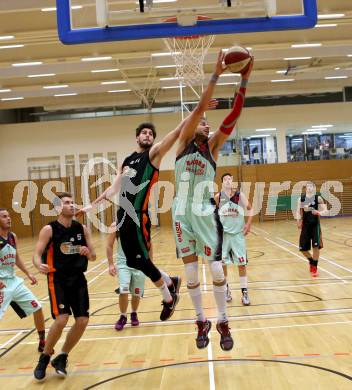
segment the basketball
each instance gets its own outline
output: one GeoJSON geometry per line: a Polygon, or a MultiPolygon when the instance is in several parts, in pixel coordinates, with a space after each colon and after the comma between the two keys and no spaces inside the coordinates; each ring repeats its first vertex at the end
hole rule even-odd
{"type": "Polygon", "coordinates": [[[230,71],[234,73],[242,73],[246,71],[251,60],[251,58],[250,54],[248,50],[242,47],[238,46],[232,46],[228,51],[225,56],[224,61],[230,71]]]}

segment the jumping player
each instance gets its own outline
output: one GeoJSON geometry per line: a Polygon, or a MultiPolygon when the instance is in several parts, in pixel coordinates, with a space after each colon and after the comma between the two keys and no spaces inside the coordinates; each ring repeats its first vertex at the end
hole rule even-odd
{"type": "Polygon", "coordinates": [[[38,283],[36,277],[28,271],[18,251],[18,239],[14,233],[10,231],[11,227],[11,218],[9,213],[5,208],[0,208],[0,320],[10,304],[20,318],[33,314],[34,321],[39,337],[38,351],[43,352],[45,344],[45,326],[43,313],[40,302],[24,284],[23,279],[15,275],[15,265],[25,274],[33,285],[38,283]]]}
{"type": "Polygon", "coordinates": [[[319,276],[318,269],[318,263],[320,251],[323,247],[323,243],[320,222],[320,216],[327,214],[327,208],[321,196],[316,194],[315,184],[309,181],[306,184],[306,191],[302,194],[298,200],[297,215],[297,227],[301,230],[299,242],[299,249],[309,262],[311,276],[315,277],[319,276]],[[313,247],[313,254],[310,253],[311,247],[313,247]]]}
{"type": "MultiPolygon", "coordinates": [[[[235,96],[233,108],[218,130],[209,139],[209,125],[202,117],[204,111],[200,106],[197,111],[198,121],[193,123],[193,127],[187,126],[182,129],[179,139],[175,169],[176,183],[176,196],[172,207],[174,232],[178,255],[183,260],[187,282],[187,288],[196,312],[198,331],[196,342],[197,348],[205,348],[209,342],[208,334],[212,323],[206,319],[203,311],[201,291],[198,276],[198,254],[208,261],[213,280],[213,290],[218,312],[217,330],[220,334],[220,345],[223,350],[231,350],[233,346],[233,340],[229,329],[226,311],[226,282],[221,260],[222,228],[216,210],[213,187],[216,170],[216,163],[220,149],[233,130],[240,115],[244,103],[247,84],[253,64],[253,59],[248,69],[243,75],[239,91],[235,96]]],[[[218,62],[214,75],[212,76],[209,89],[212,92],[218,77],[225,70],[218,62]]]]}
{"type": "Polygon", "coordinates": [[[34,371],[34,377],[38,380],[44,379],[46,375],[46,369],[50,360],[50,356],[64,329],[70,316],[73,312],[75,322],[68,333],[60,353],[50,362],[57,374],[63,377],[67,375],[66,366],[69,353],[78,342],[83,334],[88,323],[89,317],[89,300],[87,283],[84,273],[87,269],[87,260],[95,261],[96,255],[92,245],[90,233],[86,227],[73,219],[75,212],[72,196],[68,193],[59,193],[56,202],[61,204],[61,211],[57,220],[52,222],[45,226],[40,231],[33,258],[33,263],[40,272],[47,275],[51,311],[54,321],[49,330],[44,350],[34,371]]]}
{"type": "MultiPolygon", "coordinates": [[[[242,293],[242,304],[246,306],[251,304],[248,293],[247,262],[248,263],[245,237],[250,231],[252,221],[253,217],[252,213],[253,209],[251,204],[246,197],[241,191],[233,189],[233,176],[229,173],[225,173],[222,177],[222,188],[221,192],[215,195],[215,201],[217,205],[220,219],[223,229],[222,255],[224,274],[227,278],[227,265],[233,264],[237,264],[240,282],[240,286],[242,293]],[[246,223],[245,221],[245,215],[249,215],[246,223]]],[[[228,303],[232,300],[230,288],[227,283],[226,299],[228,303]]]]}
{"type": "MultiPolygon", "coordinates": [[[[156,133],[154,125],[150,123],[142,123],[136,130],[137,150],[124,160],[121,170],[110,187],[90,205],[80,210],[77,214],[86,213],[100,202],[111,197],[120,192],[120,208],[118,212],[117,221],[122,249],[126,256],[128,266],[140,270],[159,288],[163,298],[163,308],[159,318],[164,321],[171,317],[179,300],[179,289],[182,280],[178,277],[170,278],[166,273],[162,272],[154,265],[150,251],[151,241],[150,232],[151,224],[148,209],[151,187],[157,182],[160,164],[163,157],[171,148],[178,138],[182,129],[194,129],[201,115],[209,106],[210,99],[218,76],[223,72],[222,63],[224,55],[220,53],[218,57],[216,69],[218,73],[210,82],[199,103],[189,116],[184,120],[160,142],[154,144],[156,133]]],[[[191,130],[186,130],[187,134],[191,130]]]]}

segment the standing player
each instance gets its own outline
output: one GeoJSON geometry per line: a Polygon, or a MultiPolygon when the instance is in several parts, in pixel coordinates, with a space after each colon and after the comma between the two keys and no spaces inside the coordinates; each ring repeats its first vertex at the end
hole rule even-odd
{"type": "Polygon", "coordinates": [[[110,232],[107,239],[107,244],[106,251],[109,267],[109,274],[114,277],[118,272],[120,288],[119,289],[119,301],[120,317],[115,326],[115,330],[120,331],[123,329],[127,322],[128,294],[130,292],[132,296],[131,301],[132,312],[131,313],[131,326],[138,326],[139,322],[137,312],[141,298],[144,292],[145,276],[141,271],[127,266],[127,259],[122,249],[119,237],[119,233],[116,227],[115,221],[110,227],[110,232]],[[114,264],[113,255],[113,250],[115,239],[117,239],[118,248],[116,265],[114,264]]]}
{"type": "Polygon", "coordinates": [[[322,237],[320,223],[320,216],[326,214],[327,208],[321,196],[317,195],[314,183],[308,181],[306,184],[306,190],[304,194],[302,194],[298,200],[297,215],[297,227],[301,230],[299,242],[299,249],[309,262],[311,276],[315,277],[319,276],[318,269],[318,263],[320,251],[323,247],[322,237]],[[311,247],[313,247],[313,254],[310,253],[311,247]]]}
{"type": "Polygon", "coordinates": [[[15,234],[10,231],[11,227],[11,218],[9,213],[5,208],[0,208],[0,320],[10,304],[21,319],[33,313],[34,322],[39,336],[38,352],[44,351],[45,341],[45,326],[43,312],[40,303],[30,290],[24,284],[23,279],[15,275],[15,265],[26,275],[33,285],[37,284],[37,280],[35,276],[28,271],[18,251],[18,240],[15,234]]]}
{"type": "MultiPolygon", "coordinates": [[[[240,286],[242,291],[242,304],[246,306],[250,305],[250,300],[248,294],[248,285],[247,270],[246,266],[248,262],[247,255],[245,237],[250,231],[253,216],[252,214],[253,210],[251,204],[242,192],[233,190],[233,176],[229,173],[225,173],[222,177],[222,189],[220,193],[216,194],[215,199],[218,209],[220,220],[223,227],[223,232],[222,255],[224,274],[227,278],[227,265],[233,264],[237,264],[240,282],[240,286]],[[248,216],[247,222],[245,222],[245,217],[246,213],[248,216]]],[[[230,288],[227,283],[227,302],[232,300],[230,288]]]]}
{"type": "Polygon", "coordinates": [[[57,197],[57,204],[61,204],[61,211],[57,220],[52,222],[45,226],[40,231],[33,258],[33,263],[40,272],[47,275],[51,310],[54,321],[49,330],[44,350],[34,371],[34,376],[38,381],[45,378],[47,365],[49,364],[51,352],[61,336],[72,312],[76,321],[67,334],[60,353],[50,363],[55,369],[57,374],[64,377],[67,375],[66,369],[68,354],[79,341],[84,332],[89,320],[89,300],[87,282],[84,273],[87,269],[87,260],[95,260],[96,256],[92,245],[90,233],[86,227],[73,219],[75,211],[72,196],[68,193],[59,193],[57,197]]]}
{"type": "MultiPolygon", "coordinates": [[[[205,348],[209,342],[208,334],[211,328],[211,322],[206,319],[203,311],[201,291],[198,276],[198,255],[208,260],[213,280],[213,290],[218,312],[217,330],[220,334],[220,345],[223,350],[231,350],[233,346],[233,340],[229,329],[226,311],[226,282],[221,260],[222,228],[216,210],[215,202],[213,198],[214,192],[213,184],[216,171],[216,162],[220,149],[233,130],[240,115],[244,102],[248,79],[253,65],[252,60],[249,67],[243,75],[239,91],[235,96],[233,108],[218,130],[209,139],[209,125],[204,119],[195,123],[193,127],[184,127],[181,132],[176,153],[177,157],[175,169],[176,183],[176,196],[172,207],[175,237],[178,255],[183,260],[187,282],[187,288],[196,312],[198,331],[196,342],[197,348],[205,348]]],[[[210,85],[215,86],[218,75],[223,71],[219,63],[210,85]]],[[[199,120],[203,113],[199,111],[199,120]]]]}
{"type": "Polygon", "coordinates": [[[159,288],[163,298],[163,308],[159,318],[164,321],[171,317],[179,300],[179,291],[181,280],[178,276],[172,280],[166,273],[162,273],[153,263],[150,252],[151,241],[150,232],[151,224],[148,209],[151,187],[157,182],[160,164],[163,157],[171,148],[179,137],[181,130],[186,129],[186,133],[193,132],[202,114],[209,106],[212,93],[218,77],[223,71],[222,63],[224,55],[220,52],[216,66],[215,74],[203,94],[197,106],[188,117],[184,120],[160,142],[153,144],[156,134],[154,125],[150,123],[142,123],[136,130],[137,150],[124,160],[121,170],[110,187],[89,206],[82,209],[78,214],[89,211],[94,206],[103,200],[107,199],[120,192],[120,208],[118,212],[117,225],[119,230],[122,249],[126,256],[128,266],[140,270],[159,288]]]}

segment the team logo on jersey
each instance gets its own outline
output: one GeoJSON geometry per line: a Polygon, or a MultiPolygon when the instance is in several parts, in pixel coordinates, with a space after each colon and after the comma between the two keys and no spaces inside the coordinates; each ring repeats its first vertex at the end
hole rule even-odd
{"type": "Polygon", "coordinates": [[[134,290],[136,295],[139,295],[140,293],[140,289],[139,288],[135,288],[135,290],[134,290]]]}
{"type": "Polygon", "coordinates": [[[188,247],[183,248],[181,249],[182,253],[185,253],[183,254],[190,252],[190,248],[188,247]]]}
{"type": "Polygon", "coordinates": [[[180,222],[175,222],[175,228],[178,241],[179,242],[181,243],[183,241],[182,236],[182,231],[180,222]]]}
{"type": "Polygon", "coordinates": [[[82,240],[82,234],[77,234],[77,240],[80,240],[78,241],[82,240]]]}
{"type": "Polygon", "coordinates": [[[65,307],[65,305],[63,304],[59,304],[59,308],[62,309],[66,308],[65,307]]]}
{"type": "Polygon", "coordinates": [[[211,256],[211,248],[207,246],[204,246],[204,252],[206,256],[211,256]]]}
{"type": "Polygon", "coordinates": [[[0,307],[3,302],[4,300],[4,293],[2,292],[0,292],[0,307]]]}
{"type": "Polygon", "coordinates": [[[137,175],[137,171],[134,169],[128,166],[124,167],[124,168],[122,173],[124,177],[125,176],[132,178],[136,176],[137,175]]]}
{"type": "Polygon", "coordinates": [[[74,242],[74,238],[72,236],[70,239],[71,242],[74,242]]]}

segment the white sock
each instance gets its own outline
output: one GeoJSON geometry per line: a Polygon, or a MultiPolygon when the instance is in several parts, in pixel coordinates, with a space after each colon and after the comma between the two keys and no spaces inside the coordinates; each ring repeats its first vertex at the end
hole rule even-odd
{"type": "Polygon", "coordinates": [[[127,313],[122,313],[121,311],[120,315],[123,316],[127,317],[127,313]]]}
{"type": "Polygon", "coordinates": [[[240,276],[240,287],[241,289],[246,288],[247,290],[248,286],[248,280],[247,276],[240,276]]]}
{"type": "Polygon", "coordinates": [[[161,274],[163,279],[167,285],[168,286],[172,286],[173,284],[173,283],[171,279],[168,274],[163,271],[159,269],[159,270],[161,274]]]}
{"type": "Polygon", "coordinates": [[[205,318],[203,309],[202,304],[202,297],[201,290],[200,286],[197,287],[192,289],[188,288],[188,291],[192,301],[196,314],[197,321],[201,321],[204,322],[205,318]]]}
{"type": "Polygon", "coordinates": [[[226,284],[225,284],[221,286],[213,285],[213,291],[218,311],[218,321],[221,322],[227,321],[226,308],[226,284]]]}
{"type": "Polygon", "coordinates": [[[163,301],[168,303],[172,301],[172,298],[168,288],[164,280],[162,287],[161,285],[159,288],[159,289],[163,297],[163,301]]]}

